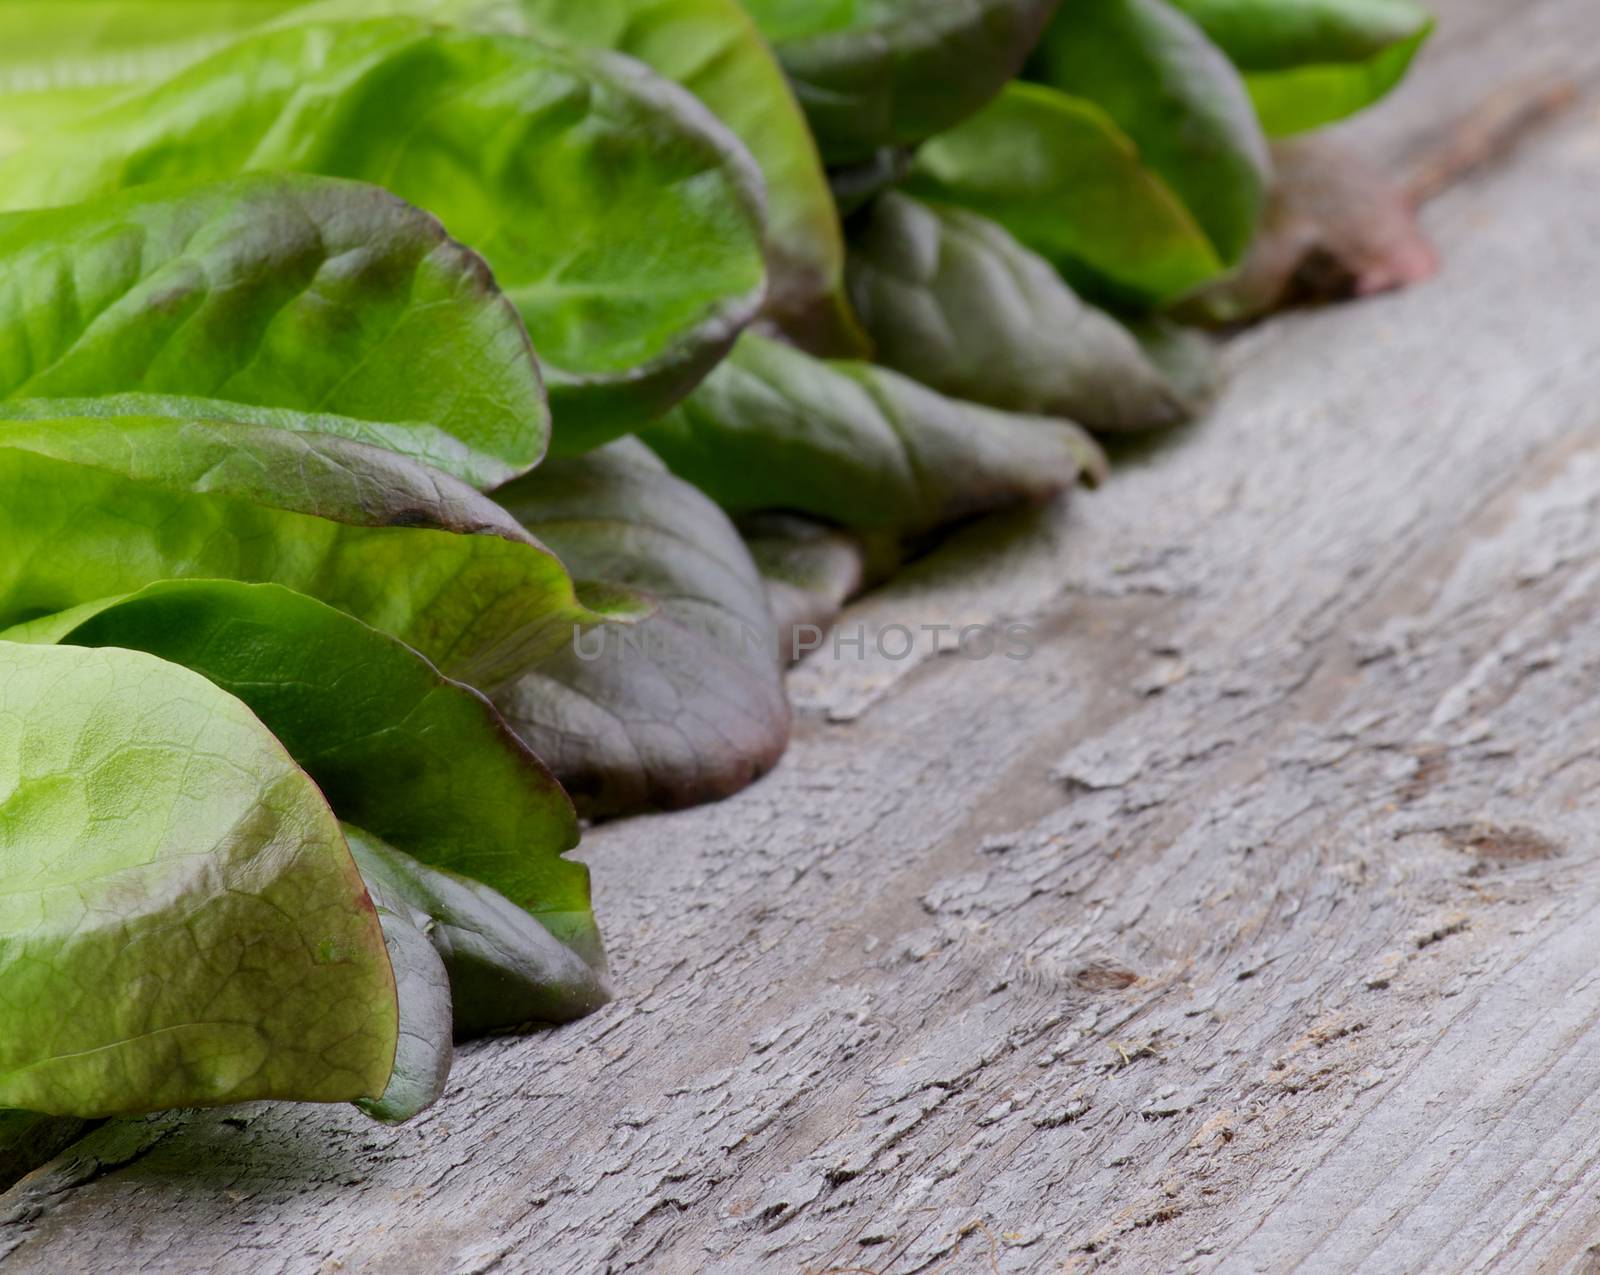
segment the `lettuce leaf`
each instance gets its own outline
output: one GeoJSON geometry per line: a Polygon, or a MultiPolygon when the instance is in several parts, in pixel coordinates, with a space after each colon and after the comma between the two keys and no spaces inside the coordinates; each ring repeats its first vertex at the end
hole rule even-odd
{"type": "Polygon", "coordinates": [[[148,86],[255,29],[311,21],[413,15],[489,33],[526,35],[624,53],[690,90],[740,138],[760,165],[768,196],[767,256],[769,281],[766,311],[792,338],[819,353],[856,355],[866,350],[842,295],[843,245],[838,218],[812,134],[775,57],[737,0],[594,0],[580,5],[563,0],[232,0],[202,5],[190,0],[75,0],[71,24],[29,0],[0,0],[0,151],[9,125],[16,145],[30,134],[84,115],[134,85],[148,86]]]}
{"type": "Polygon", "coordinates": [[[101,108],[131,87],[160,79],[231,41],[239,32],[278,16],[291,0],[71,0],[70,8],[28,0],[0,0],[0,153],[22,145],[42,132],[101,108]]]}
{"type": "Polygon", "coordinates": [[[624,440],[587,457],[558,460],[497,493],[510,512],[553,549],[576,576],[641,591],[659,602],[658,613],[627,630],[604,627],[550,655],[497,695],[496,702],[514,729],[548,762],[584,812],[594,817],[689,805],[726,796],[768,771],[787,745],[791,717],[780,674],[777,636],[760,575],[726,514],[634,440],[624,440]]]}
{"type": "Polygon", "coordinates": [[[7,884],[0,901],[0,1104],[48,1114],[91,1116],[268,1098],[337,1101],[379,1096],[390,1080],[397,1044],[396,988],[376,915],[333,814],[314,784],[243,704],[195,674],[140,652],[0,643],[0,856],[7,884]]]}
{"type": "MultiPolygon", "coordinates": [[[[220,580],[159,581],[125,597],[100,600],[10,631],[9,638],[139,650],[194,671],[247,705],[319,787],[342,821],[359,824],[425,864],[472,878],[511,898],[592,966],[597,980],[604,971],[603,950],[590,906],[587,868],[562,856],[579,841],[573,806],[551,773],[509,731],[482,695],[444,677],[400,642],[325,604],[277,585],[220,580]]],[[[597,1003],[591,990],[577,993],[576,1013],[597,1003]]]]}
{"type": "Polygon", "coordinates": [[[449,870],[431,867],[360,830],[347,826],[346,833],[355,859],[368,885],[395,907],[401,903],[438,953],[449,981],[454,1033],[458,1038],[536,1023],[561,1023],[593,1011],[611,997],[603,970],[579,958],[529,913],[483,883],[449,870]]]}
{"type": "Polygon", "coordinates": [[[1162,0],[1076,0],[1064,6],[1046,33],[1029,71],[1042,82],[1099,105],[1138,149],[1141,161],[1170,187],[1206,233],[1224,265],[1238,261],[1249,246],[1260,216],[1271,169],[1266,143],[1248,95],[1235,69],[1192,20],[1162,0]]]}
{"type": "Polygon", "coordinates": [[[222,399],[256,407],[319,413],[322,425],[428,462],[478,486],[494,486],[531,468],[546,451],[550,422],[538,366],[520,320],[477,255],[449,239],[436,220],[375,187],[314,177],[254,175],[212,185],[149,186],[69,208],[0,215],[0,398],[99,396],[120,392],[222,399]]]}
{"type": "Polygon", "coordinates": [[[927,144],[919,151],[905,190],[927,201],[964,207],[997,222],[1031,250],[1046,258],[1076,289],[1094,298],[1141,308],[1178,297],[1222,274],[1226,265],[1204,228],[1106,111],[1093,102],[1043,85],[1017,82],[971,119],[927,144]]]}
{"type": "Polygon", "coordinates": [[[1047,499],[1080,479],[1103,474],[1104,457],[1077,425],[1054,419],[1005,413],[944,397],[894,372],[866,364],[822,361],[753,334],[746,334],[728,359],[686,403],[640,434],[671,468],[736,515],[778,510],[801,513],[841,527],[910,539],[962,518],[1014,504],[1047,499]]]}
{"type": "Polygon", "coordinates": [[[1082,300],[1043,258],[1027,249],[998,224],[961,208],[926,203],[896,191],[884,194],[853,223],[849,275],[852,298],[877,347],[879,362],[945,394],[1009,411],[1064,416],[1099,432],[1171,426],[1191,415],[1200,407],[1147,354],[1133,334],[1108,314],[1082,300]]]}
{"type": "Polygon", "coordinates": [[[560,562],[494,504],[463,484],[390,453],[346,440],[271,428],[141,417],[0,421],[0,538],[9,550],[0,563],[0,624],[8,627],[175,577],[273,582],[310,594],[398,638],[459,680],[489,690],[571,640],[572,627],[639,615],[638,599],[590,594],[585,606],[560,562]]]}
{"type": "Polygon", "coordinates": [[[584,451],[668,406],[698,381],[760,307],[764,289],[761,173],[737,141],[690,94],[630,61],[510,36],[481,34],[395,17],[284,26],[250,34],[149,88],[136,88],[0,157],[0,202],[12,209],[76,202],[159,180],[217,180],[250,171],[295,171],[372,181],[439,216],[451,234],[481,251],[525,321],[544,369],[557,422],[557,450],[584,451]]]}
{"type": "Polygon", "coordinates": [[[894,543],[849,532],[792,513],[754,514],[740,521],[740,530],[766,584],[769,604],[778,628],[780,651],[788,662],[796,662],[808,647],[813,631],[827,631],[846,603],[877,579],[890,573],[900,556],[894,543]]]}
{"type": "Polygon", "coordinates": [[[478,693],[441,677],[414,652],[347,615],[280,586],[191,580],[159,582],[125,598],[108,599],[11,631],[35,641],[145,653],[199,675],[252,712],[341,819],[360,818],[386,830],[410,855],[348,823],[343,828],[376,910],[398,992],[398,1035],[392,1073],[380,1094],[358,1098],[357,1105],[380,1121],[407,1120],[440,1096],[450,1069],[452,1037],[539,1017],[560,1022],[588,1013],[609,998],[603,950],[590,908],[587,869],[562,857],[579,836],[572,805],[553,778],[478,693]],[[453,1012],[452,995],[459,989],[463,1005],[453,1012]]]}
{"type": "Polygon", "coordinates": [[[508,0],[520,8],[533,33],[626,53],[691,91],[740,138],[760,166],[767,190],[768,314],[796,341],[816,353],[859,356],[867,347],[843,294],[844,244],[838,216],[814,138],[777,61],[738,0],[542,0],[508,0]]]}
{"type": "MultiPolygon", "coordinates": [[[[385,1123],[403,1123],[433,1104],[445,1091],[453,1061],[452,1009],[449,979],[441,957],[427,937],[428,917],[383,883],[363,876],[383,933],[396,984],[399,1010],[396,1053],[390,1076],[381,1096],[357,1099],[355,1105],[371,1117],[385,1123]]],[[[353,851],[361,832],[346,825],[344,832],[353,851]]]]}
{"type": "Polygon", "coordinates": [[[1195,19],[1241,70],[1265,130],[1274,137],[1315,129],[1361,111],[1387,94],[1399,83],[1434,27],[1428,12],[1407,0],[1171,0],[1179,8],[1195,19]]]}
{"type": "Polygon", "coordinates": [[[1061,0],[745,0],[745,6],[779,55],[829,165],[858,163],[882,147],[916,144],[956,124],[989,101],[1019,70],[1061,0]]]}

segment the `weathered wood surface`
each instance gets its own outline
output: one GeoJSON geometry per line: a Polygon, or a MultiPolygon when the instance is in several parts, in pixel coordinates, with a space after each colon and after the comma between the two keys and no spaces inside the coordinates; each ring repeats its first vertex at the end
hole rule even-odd
{"type": "Polygon", "coordinates": [[[106,1125],[0,1199],[6,1271],[587,1271],[1480,1270],[1600,1270],[1600,625],[1600,6],[1573,0],[1451,0],[1439,45],[1386,115],[1360,125],[1374,146],[1403,157],[1496,84],[1564,73],[1582,89],[1576,104],[1504,162],[1439,199],[1427,219],[1449,262],[1439,281],[1401,296],[1274,321],[1231,346],[1232,390],[1209,421],[1124,461],[1109,488],[1055,509],[978,525],[845,622],[1032,621],[1032,660],[813,661],[794,677],[805,716],[790,757],[769,780],[723,806],[601,828],[587,844],[622,997],[592,1019],[557,1032],[466,1049],[446,1102],[411,1126],[385,1131],[349,1111],[260,1107],[106,1125]]]}

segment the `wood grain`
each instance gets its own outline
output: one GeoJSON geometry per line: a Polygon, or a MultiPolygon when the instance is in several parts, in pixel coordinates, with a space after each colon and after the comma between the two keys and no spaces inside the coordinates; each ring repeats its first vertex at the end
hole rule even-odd
{"type": "Polygon", "coordinates": [[[1402,295],[1274,320],[1230,346],[1231,390],[1203,424],[1126,455],[1108,487],[1054,508],[977,524],[845,617],[855,624],[1029,622],[1033,658],[812,659],[793,675],[803,719],[792,752],[770,779],[718,807],[601,827],[585,843],[623,996],[592,1019],[544,1035],[467,1047],[440,1107],[395,1131],[343,1110],[262,1106],[106,1124],[0,1198],[6,1271],[820,1271],[1593,1270],[1600,1261],[1600,1117],[1592,1093],[1600,1036],[1600,625],[1600,10],[1586,0],[1534,0],[1512,20],[1495,0],[1450,0],[1438,45],[1366,142],[1401,163],[1478,95],[1534,74],[1572,78],[1575,103],[1508,157],[1437,199],[1427,220],[1448,261],[1439,280],[1402,295]]]}

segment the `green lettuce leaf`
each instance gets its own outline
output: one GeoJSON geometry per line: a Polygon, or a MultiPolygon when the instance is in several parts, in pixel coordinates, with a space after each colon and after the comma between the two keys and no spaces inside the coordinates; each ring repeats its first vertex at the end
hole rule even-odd
{"type": "Polygon", "coordinates": [[[1142,162],[1163,179],[1193,215],[1226,265],[1239,260],[1251,242],[1263,205],[1270,172],[1266,143],[1249,97],[1234,67],[1193,21],[1162,0],[1075,0],[1064,6],[1047,31],[1030,69],[1035,79],[1098,104],[1137,147],[1142,162]]]}
{"type": "Polygon", "coordinates": [[[761,167],[768,194],[766,261],[770,278],[765,309],[791,336],[820,354],[860,354],[865,347],[843,297],[843,240],[816,144],[780,66],[738,0],[598,0],[580,5],[561,0],[239,0],[199,5],[193,0],[77,0],[67,8],[24,0],[0,0],[0,150],[10,149],[31,134],[89,113],[132,85],[149,85],[258,27],[305,21],[412,14],[478,30],[548,38],[626,53],[691,91],[744,142],[761,167]]]}
{"type": "Polygon", "coordinates": [[[509,511],[558,554],[576,577],[638,589],[659,601],[659,612],[628,630],[602,628],[552,654],[495,697],[509,723],[551,766],[586,815],[605,816],[652,808],[676,808],[726,796],[769,770],[787,745],[791,717],[780,675],[776,634],[760,575],[726,514],[632,439],[586,457],[558,460],[496,493],[509,511]]]}
{"type": "Polygon", "coordinates": [[[885,147],[875,151],[871,157],[858,163],[830,170],[830,185],[841,213],[848,218],[881,194],[900,184],[910,171],[915,155],[914,147],[885,147]]]}
{"type": "Polygon", "coordinates": [[[579,840],[572,804],[548,769],[515,738],[481,694],[446,678],[406,646],[337,609],[277,585],[220,580],[158,581],[127,597],[100,600],[9,631],[4,637],[143,651],[198,673],[248,706],[318,785],[342,821],[360,824],[423,863],[479,880],[519,904],[594,967],[588,989],[578,990],[570,1017],[594,1006],[605,963],[590,904],[587,868],[561,856],[579,840]]]}
{"type": "Polygon", "coordinates": [[[730,356],[686,402],[640,435],[671,467],[735,515],[777,510],[801,513],[847,528],[910,539],[962,518],[1017,503],[1046,499],[1086,476],[1097,476],[1105,463],[1097,447],[1079,427],[1059,420],[1005,413],[944,397],[893,371],[865,364],[821,361],[776,342],[746,333],[730,356]]]}
{"type": "Polygon", "coordinates": [[[1427,11],[1407,0],[1171,0],[1194,19],[1241,70],[1264,127],[1270,135],[1281,136],[1310,130],[1352,115],[1384,96],[1401,80],[1434,26],[1427,11]]]}
{"type": "Polygon", "coordinates": [[[1222,370],[1216,347],[1210,335],[1162,315],[1129,321],[1128,327],[1144,354],[1164,378],[1178,399],[1185,404],[1192,416],[1211,405],[1222,385],[1222,370]]]}
{"type": "Polygon", "coordinates": [[[865,161],[880,147],[916,144],[958,123],[993,97],[1020,69],[1060,0],[744,0],[745,6],[779,54],[829,165],[865,161]]]}
{"type": "Polygon", "coordinates": [[[195,674],[139,652],[0,643],[0,856],[7,883],[0,904],[0,1104],[50,1114],[90,1116],[267,1098],[337,1101],[379,1096],[390,1080],[397,1044],[396,990],[377,918],[333,814],[313,783],[243,704],[195,674]]]}
{"type": "Polygon", "coordinates": [[[389,902],[404,901],[414,925],[419,926],[442,960],[449,979],[455,1035],[459,1038],[537,1023],[562,1023],[598,1008],[611,995],[602,974],[553,937],[549,930],[505,897],[472,878],[428,866],[365,833],[347,826],[347,838],[364,879],[389,902]]]}
{"type": "Polygon", "coordinates": [[[150,186],[75,207],[0,216],[0,398],[93,396],[121,391],[227,399],[254,406],[322,413],[331,427],[421,459],[478,486],[494,486],[531,468],[545,452],[550,424],[538,367],[516,311],[498,291],[482,259],[448,238],[436,220],[375,187],[314,177],[259,175],[208,186],[150,186]]]}
{"type": "Polygon", "coordinates": [[[638,600],[590,595],[584,605],[560,562],[494,504],[465,485],[401,457],[346,440],[268,428],[132,417],[0,421],[0,589],[0,625],[8,627],[175,577],[273,582],[310,594],[398,638],[459,680],[489,690],[571,640],[572,627],[638,614],[638,600]]]}
{"type": "Polygon", "coordinates": [[[415,858],[350,825],[344,828],[378,913],[399,992],[399,1039],[393,1073],[381,1096],[357,1104],[385,1122],[407,1119],[437,1099],[449,1073],[452,1036],[539,1018],[562,1022],[590,1012],[608,998],[603,950],[590,908],[587,869],[560,856],[578,837],[573,807],[557,783],[477,693],[443,678],[415,653],[349,616],[279,586],[193,580],[159,582],[128,597],[95,603],[19,629],[33,640],[142,651],[199,674],[249,708],[315,782],[340,817],[366,819],[412,850],[415,858]],[[452,991],[457,988],[464,1000],[452,1023],[452,991]]]}
{"type": "Polygon", "coordinates": [[[525,320],[544,369],[557,422],[557,450],[584,451],[676,401],[715,363],[760,305],[764,288],[761,175],[741,146],[690,94],[630,61],[517,37],[480,34],[398,17],[289,26],[248,35],[148,89],[135,89],[0,158],[0,201],[10,209],[69,203],[164,179],[215,180],[253,171],[295,171],[374,181],[439,216],[450,232],[482,253],[525,320]]]}
{"type": "Polygon", "coordinates": [[[928,201],[963,206],[1001,224],[1024,245],[1048,259],[1076,289],[1097,298],[1141,306],[1173,299],[1222,274],[1225,262],[1199,222],[1106,111],[1095,103],[1039,84],[1014,83],[974,117],[921,148],[905,188],[928,201]]]}
{"type": "Polygon", "coordinates": [[[178,394],[121,392],[82,397],[0,399],[0,421],[40,421],[64,419],[158,418],[181,424],[211,423],[222,427],[245,426],[340,438],[395,454],[456,478],[474,474],[480,479],[494,467],[481,464],[457,439],[424,425],[401,425],[290,408],[266,407],[227,400],[178,394]]]}
{"type": "Polygon", "coordinates": [[[279,15],[287,0],[74,0],[66,7],[29,0],[0,0],[0,153],[14,148],[67,120],[93,113],[130,87],[164,77],[230,41],[240,31],[279,15]]]}
{"type": "Polygon", "coordinates": [[[817,353],[859,355],[867,349],[843,294],[844,245],[838,217],[814,139],[777,61],[738,0],[508,0],[520,7],[533,32],[628,54],[690,90],[741,139],[760,166],[767,190],[768,313],[792,338],[817,353]]]}
{"type": "Polygon", "coordinates": [[[753,514],[739,521],[740,530],[766,585],[769,605],[778,629],[780,652],[792,663],[809,647],[812,630],[827,631],[845,604],[871,584],[891,573],[900,556],[893,542],[849,532],[791,513],[753,514]]]}
{"type": "Polygon", "coordinates": [[[1198,408],[1142,349],[1136,337],[1108,314],[1081,300],[1046,260],[1021,245],[1001,225],[961,208],[926,203],[899,192],[888,192],[853,222],[848,277],[854,303],[875,343],[879,362],[947,395],[1010,411],[1064,416],[1097,431],[1168,427],[1188,417],[1198,408]]]}
{"type": "Polygon", "coordinates": [[[156,81],[256,28],[300,22],[410,14],[490,32],[530,35],[628,54],[689,89],[743,141],[761,167],[768,194],[768,313],[795,339],[820,353],[859,354],[866,348],[843,299],[843,238],[815,142],[776,59],[737,0],[598,0],[578,5],[565,0],[257,0],[204,4],[189,0],[76,0],[71,24],[31,0],[0,0],[0,151],[8,125],[21,141],[26,133],[83,116],[129,86],[156,81]]]}
{"type": "MultiPolygon", "coordinates": [[[[388,1083],[380,1097],[357,1099],[355,1105],[372,1118],[390,1124],[406,1121],[432,1105],[444,1093],[453,1061],[452,1005],[449,978],[442,959],[425,933],[430,919],[382,881],[362,874],[382,929],[387,952],[395,980],[399,1010],[395,1059],[388,1083]]],[[[344,830],[353,854],[365,834],[347,825],[344,830]]]]}

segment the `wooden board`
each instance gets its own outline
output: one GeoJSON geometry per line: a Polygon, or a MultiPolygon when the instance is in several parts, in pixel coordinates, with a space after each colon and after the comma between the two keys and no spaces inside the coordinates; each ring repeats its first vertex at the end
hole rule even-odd
{"type": "Polygon", "coordinates": [[[565,1030],[466,1048],[445,1101],[416,1123],[388,1131],[348,1110],[265,1106],[106,1124],[0,1198],[0,1252],[9,1271],[597,1271],[1494,1270],[1600,1270],[1600,624],[1600,7],[1577,0],[1448,0],[1441,37],[1406,90],[1358,129],[1382,155],[1409,158],[1458,113],[1503,85],[1569,75],[1580,96],[1512,156],[1436,201],[1427,220],[1449,263],[1440,280],[1400,296],[1273,321],[1230,346],[1231,390],[1208,421],[1125,455],[1110,486],[1054,508],[981,523],[848,615],[844,625],[1003,622],[1033,625],[1032,658],[812,659],[793,679],[804,716],[791,755],[765,783],[718,807],[602,827],[586,843],[622,996],[604,1011],[565,1030]]]}

